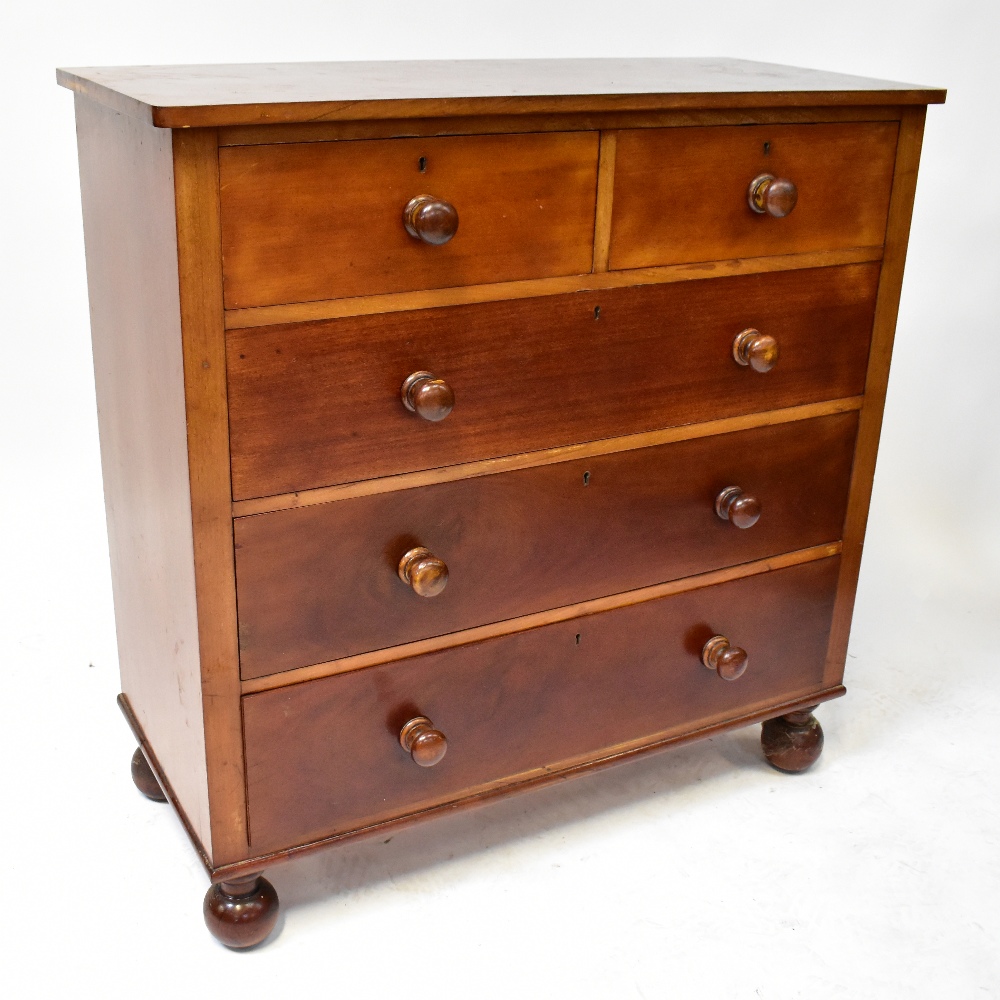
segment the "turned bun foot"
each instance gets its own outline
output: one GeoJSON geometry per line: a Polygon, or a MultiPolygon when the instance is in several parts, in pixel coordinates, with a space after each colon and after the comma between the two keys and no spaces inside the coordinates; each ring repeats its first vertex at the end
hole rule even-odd
{"type": "Polygon", "coordinates": [[[213,884],[206,893],[203,910],[206,924],[213,935],[221,942],[231,948],[248,948],[260,943],[271,933],[277,920],[279,909],[278,895],[272,885],[260,875],[252,875],[247,877],[213,884]]]}
{"type": "Polygon", "coordinates": [[[166,802],[166,797],[141,749],[137,747],[131,761],[131,773],[134,784],[147,798],[160,802],[166,802]]]}
{"type": "Polygon", "coordinates": [[[819,757],[823,748],[824,738],[821,726],[811,713],[813,709],[809,708],[764,722],[761,735],[762,748],[768,763],[778,770],[789,773],[805,772],[819,757]]]}

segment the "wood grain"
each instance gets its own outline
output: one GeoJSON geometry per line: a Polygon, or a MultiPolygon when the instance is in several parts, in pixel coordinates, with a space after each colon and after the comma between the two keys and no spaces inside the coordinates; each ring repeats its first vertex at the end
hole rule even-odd
{"type": "Polygon", "coordinates": [[[224,148],[220,151],[225,300],[228,309],[381,293],[573,274],[591,270],[599,135],[585,132],[362,141],[349,143],[313,143],[224,148]],[[403,207],[419,194],[429,194],[456,207],[460,221],[457,235],[443,246],[430,246],[412,238],[402,224],[403,207]]]}
{"type": "Polygon", "coordinates": [[[99,427],[117,633],[121,685],[170,790],[204,855],[213,851],[206,764],[191,516],[175,221],[171,136],[78,96],[76,113],[99,427]]]}
{"type": "Polygon", "coordinates": [[[863,406],[860,416],[857,447],[844,532],[844,555],[825,674],[828,683],[838,683],[843,676],[869,509],[896,325],[926,112],[925,108],[907,109],[900,127],[883,267],[880,280],[863,406]]]}
{"type": "Polygon", "coordinates": [[[226,329],[240,329],[363,315],[546,296],[556,294],[648,284],[670,283],[819,267],[828,267],[882,260],[881,246],[838,251],[830,251],[705,262],[547,278],[395,293],[230,310],[226,311],[226,329]]]}
{"type": "Polygon", "coordinates": [[[727,278],[705,283],[653,285],[562,296],[229,332],[229,394],[234,498],[248,499],[380,477],[858,394],[862,388],[879,266],[869,265],[727,278]],[[408,373],[431,370],[454,389],[456,406],[446,420],[432,425],[407,412],[400,402],[399,389],[408,373]],[[732,357],[732,339],[749,325],[778,338],[782,359],[764,376],[738,365],[732,357]]]}
{"type": "Polygon", "coordinates": [[[842,531],[857,421],[856,412],[429,487],[237,519],[235,532],[242,677],[250,678],[510,619],[837,540],[842,531]],[[447,588],[424,600],[401,583],[396,571],[405,552],[422,545],[447,565],[447,588]],[[715,497],[732,484],[752,490],[765,511],[753,528],[741,532],[716,516],[715,497]]]}
{"type": "Polygon", "coordinates": [[[593,272],[608,272],[608,267],[612,214],[617,134],[617,131],[611,130],[601,132],[593,262],[593,272]]]}
{"type": "Polygon", "coordinates": [[[944,101],[944,90],[914,85],[742,60],[710,58],[679,59],[597,59],[364,62],[90,68],[59,69],[57,82],[160,127],[211,127],[242,124],[474,115],[500,113],[620,112],[684,108],[925,104],[944,101]]]}
{"type": "Polygon", "coordinates": [[[460,798],[493,781],[537,774],[577,756],[599,756],[609,748],[681,725],[692,731],[719,714],[739,716],[768,703],[788,700],[820,688],[838,567],[835,558],[518,634],[245,698],[249,809],[254,851],[276,850],[460,798]],[[400,726],[415,715],[427,715],[448,737],[448,755],[434,768],[417,768],[398,744],[400,726]],[[731,636],[750,652],[751,666],[740,680],[727,684],[700,664],[701,645],[715,632],[731,636]]]}
{"type": "Polygon", "coordinates": [[[238,653],[229,468],[229,446],[219,229],[219,198],[216,135],[210,130],[174,132],[173,155],[190,485],[190,515],[194,528],[194,569],[198,608],[198,644],[201,662],[201,688],[205,717],[205,747],[211,809],[213,863],[218,864],[246,856],[247,844],[242,728],[239,700],[238,653]]]}
{"type": "Polygon", "coordinates": [[[392,661],[528,630],[550,624],[719,584],[839,555],[842,546],[839,541],[779,555],[620,594],[611,595],[506,621],[491,624],[341,659],[247,680],[242,683],[243,694],[248,694],[357,670],[392,661]]]}
{"type": "Polygon", "coordinates": [[[898,126],[891,122],[647,130],[622,130],[618,137],[610,259],[610,269],[624,269],[687,262],[881,245],[884,238],[898,126]],[[799,204],[787,218],[777,219],[753,213],[746,200],[750,180],[765,172],[792,179],[799,189],[799,204]]]}

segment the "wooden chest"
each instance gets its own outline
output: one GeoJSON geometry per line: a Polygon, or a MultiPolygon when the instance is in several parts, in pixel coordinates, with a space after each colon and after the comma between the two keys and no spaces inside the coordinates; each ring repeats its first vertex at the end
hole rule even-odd
{"type": "Polygon", "coordinates": [[[132,772],[141,790],[176,807],[213,881],[204,908],[211,931],[232,947],[260,942],[274,925],[278,900],[261,870],[310,850],[726,729],[763,721],[764,756],[782,771],[804,770],[819,756],[823,735],[811,709],[843,692],[843,671],[882,415],[926,105],[944,100],[940,90],[730,60],[576,60],[563,62],[356,64],[63,70],[58,77],[76,96],[93,342],[125,715],[139,743],[132,772]]]}

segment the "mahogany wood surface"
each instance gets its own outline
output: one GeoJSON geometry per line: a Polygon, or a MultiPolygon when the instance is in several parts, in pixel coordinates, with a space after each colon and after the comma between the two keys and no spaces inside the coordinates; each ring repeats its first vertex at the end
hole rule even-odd
{"type": "Polygon", "coordinates": [[[237,519],[235,529],[242,676],[250,678],[533,613],[840,539],[858,418],[851,413],[481,478],[237,519]],[[399,560],[415,546],[425,546],[447,565],[447,586],[429,600],[418,596],[398,578],[399,560]],[[718,517],[714,504],[719,491],[737,480],[761,500],[765,512],[751,529],[740,531],[718,517]]]}
{"type": "Polygon", "coordinates": [[[158,781],[145,756],[140,746],[134,751],[131,761],[130,769],[133,782],[138,790],[149,799],[159,802],[167,802],[167,797],[160,786],[158,781]]]}
{"type": "Polygon", "coordinates": [[[622,269],[740,257],[841,249],[882,244],[884,239],[898,126],[892,122],[625,130],[618,132],[609,268],[622,269]],[[747,201],[748,185],[756,176],[770,172],[795,182],[799,201],[785,218],[754,212],[747,201]]]}
{"type": "Polygon", "coordinates": [[[245,499],[427,469],[781,407],[855,395],[863,386],[878,270],[873,264],[743,276],[714,281],[632,287],[585,293],[229,332],[228,353],[233,496],[245,499]],[[424,369],[447,381],[455,396],[454,411],[438,424],[419,419],[400,404],[400,385],[408,374],[424,369]],[[734,361],[731,344],[738,333],[750,325],[776,338],[782,355],[772,371],[759,373],[734,361]]]}
{"type": "Polygon", "coordinates": [[[279,913],[279,902],[277,894],[272,884],[259,875],[253,873],[211,885],[204,898],[203,913],[206,924],[213,935],[224,944],[235,949],[249,948],[264,941],[275,927],[279,913]]]}
{"type": "Polygon", "coordinates": [[[453,799],[509,775],[529,775],[579,755],[598,755],[617,745],[682,724],[691,728],[719,713],[745,714],[767,703],[793,699],[820,687],[838,565],[831,559],[494,640],[244,698],[252,850],[257,853],[276,850],[453,799]],[[416,767],[399,743],[400,728],[414,716],[427,716],[448,736],[448,755],[433,768],[416,767]],[[701,649],[708,638],[722,632],[746,649],[753,665],[737,681],[725,682],[701,664],[701,649]]]}
{"type": "Polygon", "coordinates": [[[761,743],[765,759],[777,770],[789,773],[801,773],[808,769],[818,760],[824,746],[824,733],[817,719],[811,714],[813,706],[766,721],[762,726],[761,743]]]}
{"type": "Polygon", "coordinates": [[[149,741],[203,852],[213,849],[206,760],[188,460],[171,133],[158,131],[78,96],[76,114],[98,416],[122,690],[149,741]]]}
{"type": "Polygon", "coordinates": [[[576,132],[291,144],[220,149],[222,224],[226,308],[238,308],[381,293],[572,274],[590,270],[592,265],[599,138],[596,132],[576,132]],[[409,234],[402,215],[410,200],[425,193],[454,207],[459,221],[454,236],[442,245],[431,245],[409,234]]]}
{"type": "Polygon", "coordinates": [[[942,89],[742,60],[698,57],[654,59],[593,59],[306,63],[229,65],[62,68],[57,73],[58,83],[161,127],[179,127],[503,113],[530,113],[767,106],[934,103],[945,100],[942,89]]]}

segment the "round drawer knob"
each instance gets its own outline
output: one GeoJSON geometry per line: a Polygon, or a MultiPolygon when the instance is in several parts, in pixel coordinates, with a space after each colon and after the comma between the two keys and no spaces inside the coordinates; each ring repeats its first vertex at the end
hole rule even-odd
{"type": "Polygon", "coordinates": [[[762,505],[758,498],[745,493],[739,486],[731,486],[721,491],[715,501],[715,509],[717,514],[721,519],[730,521],[736,528],[747,529],[756,524],[762,514],[762,505]]]}
{"type": "Polygon", "coordinates": [[[406,552],[400,561],[398,571],[400,578],[413,589],[418,596],[431,598],[438,595],[444,590],[449,578],[448,568],[442,560],[436,557],[425,547],[416,547],[406,552]]]}
{"type": "Polygon", "coordinates": [[[431,767],[439,763],[447,752],[447,740],[443,733],[436,729],[428,718],[420,716],[407,722],[402,728],[399,738],[401,746],[408,752],[415,763],[422,767],[431,767]]]}
{"type": "Polygon", "coordinates": [[[753,328],[748,328],[737,335],[733,343],[733,356],[737,363],[743,366],[747,366],[758,372],[762,373],[770,371],[778,361],[779,353],[778,344],[774,337],[764,334],[753,328]]]}
{"type": "Polygon", "coordinates": [[[751,209],[758,214],[767,214],[776,218],[784,217],[791,213],[797,202],[797,187],[792,181],[784,178],[777,178],[770,174],[762,174],[751,180],[748,192],[748,201],[751,209]]]}
{"type": "Polygon", "coordinates": [[[740,647],[732,646],[727,638],[717,634],[707,641],[702,651],[702,661],[708,669],[716,671],[721,678],[729,681],[738,679],[745,671],[748,665],[748,653],[740,647]]]}
{"type": "Polygon", "coordinates": [[[451,240],[457,232],[459,221],[457,210],[449,203],[431,195],[423,194],[415,197],[408,202],[403,212],[403,221],[407,232],[413,237],[431,245],[441,245],[451,240]]]}
{"type": "Polygon", "coordinates": [[[404,407],[424,419],[433,422],[441,421],[450,414],[454,406],[455,400],[454,390],[443,380],[436,378],[431,372],[419,371],[408,376],[401,387],[401,397],[404,407]]]}

